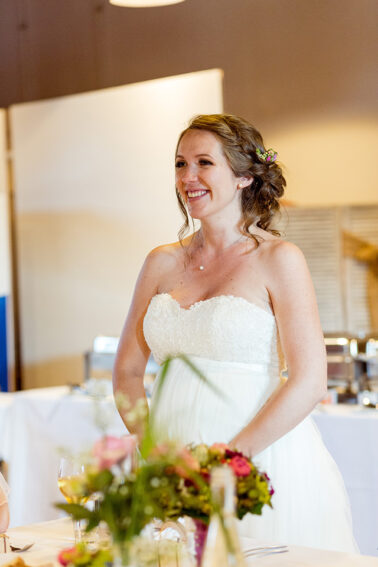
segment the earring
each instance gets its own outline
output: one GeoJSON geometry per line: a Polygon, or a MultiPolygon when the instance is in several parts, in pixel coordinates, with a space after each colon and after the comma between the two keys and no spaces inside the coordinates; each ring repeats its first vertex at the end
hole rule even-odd
{"type": "Polygon", "coordinates": [[[240,182],[237,186],[238,189],[242,189],[243,188],[243,184],[241,183],[240,182]]]}

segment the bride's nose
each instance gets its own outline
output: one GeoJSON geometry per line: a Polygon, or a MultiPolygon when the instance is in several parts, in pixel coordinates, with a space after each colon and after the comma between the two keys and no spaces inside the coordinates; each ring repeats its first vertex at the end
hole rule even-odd
{"type": "Polygon", "coordinates": [[[184,168],[180,175],[181,181],[185,183],[189,183],[198,179],[198,173],[196,165],[192,164],[194,165],[188,165],[184,168]]]}

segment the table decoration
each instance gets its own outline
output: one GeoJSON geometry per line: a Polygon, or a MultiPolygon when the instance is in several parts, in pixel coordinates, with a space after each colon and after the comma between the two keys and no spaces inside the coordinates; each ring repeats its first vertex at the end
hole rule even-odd
{"type": "MultiPolygon", "coordinates": [[[[196,546],[197,563],[199,564],[205,535],[211,514],[219,512],[211,497],[210,480],[212,469],[221,465],[229,467],[236,476],[237,516],[240,520],[246,513],[260,514],[264,505],[271,505],[272,488],[267,475],[259,471],[247,457],[223,444],[215,444],[210,447],[204,444],[186,447],[172,441],[162,441],[156,431],[153,411],[148,417],[148,408],[145,400],[139,400],[132,408],[125,396],[117,396],[116,401],[120,411],[124,413],[126,422],[133,421],[142,432],[139,445],[139,458],[136,459],[136,436],[126,436],[121,438],[105,435],[93,446],[91,462],[80,482],[80,490],[86,498],[96,497],[98,504],[92,509],[88,509],[83,503],[75,502],[57,505],[77,521],[84,520],[88,532],[104,522],[111,535],[113,559],[113,565],[128,567],[142,565],[141,558],[135,554],[138,538],[146,532],[147,526],[156,521],[177,520],[185,515],[193,518],[197,527],[196,546]]],[[[85,547],[72,550],[70,563],[78,565],[78,557],[90,561],[97,566],[104,559],[101,554],[94,556],[86,555],[85,547]]],[[[169,366],[170,359],[164,363],[155,399],[157,405],[169,366]]],[[[201,380],[207,380],[186,357],[180,357],[193,369],[201,380]]],[[[167,543],[166,555],[169,547],[167,543]]]]}

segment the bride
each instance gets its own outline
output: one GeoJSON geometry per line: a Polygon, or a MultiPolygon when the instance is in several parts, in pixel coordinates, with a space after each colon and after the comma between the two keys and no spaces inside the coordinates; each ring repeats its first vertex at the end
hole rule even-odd
{"type": "MultiPolygon", "coordinates": [[[[132,303],[121,337],[114,370],[114,390],[126,393],[133,403],[144,395],[143,376],[150,350],[159,363],[173,355],[186,354],[217,389],[217,393],[199,380],[180,359],[173,360],[156,413],[158,423],[168,436],[189,443],[225,442],[249,455],[270,477],[275,490],[272,509],[264,509],[262,517],[248,515],[240,524],[240,533],[265,540],[343,551],[357,551],[352,534],[349,505],[341,476],[308,415],[326,393],[327,380],[325,348],[312,282],[302,253],[296,246],[281,239],[271,225],[284,189],[285,181],[273,150],[266,150],[260,133],[246,121],[234,115],[198,115],[180,135],[176,153],[176,195],[185,220],[179,242],[158,247],[150,252],[139,275],[132,303]],[[200,221],[200,229],[187,237],[183,237],[189,226],[189,216],[200,221]],[[285,360],[289,379],[280,377],[285,360]]],[[[135,432],[133,424],[125,423],[129,430],[135,432]]]]}

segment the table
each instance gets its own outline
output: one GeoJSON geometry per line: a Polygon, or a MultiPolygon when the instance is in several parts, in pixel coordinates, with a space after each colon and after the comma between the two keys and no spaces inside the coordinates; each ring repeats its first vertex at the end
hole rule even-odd
{"type": "MultiPolygon", "coordinates": [[[[69,387],[53,387],[0,395],[0,450],[0,454],[9,464],[9,482],[11,487],[10,504],[12,527],[59,518],[60,512],[54,508],[53,503],[62,500],[56,482],[59,459],[57,448],[66,446],[75,449],[89,449],[94,440],[101,435],[101,429],[93,422],[94,404],[93,398],[79,393],[71,393],[69,387]],[[2,396],[10,396],[11,403],[1,403],[2,396]],[[6,411],[6,420],[1,417],[6,411]]],[[[355,536],[361,551],[366,554],[378,556],[378,412],[353,406],[323,406],[313,415],[326,444],[342,472],[351,501],[355,536]]],[[[108,395],[98,405],[98,413],[109,422],[109,432],[117,435],[125,433],[125,428],[116,410],[112,396],[108,395]]]]}
{"type": "MultiPolygon", "coordinates": [[[[11,529],[7,532],[11,539],[16,539],[20,541],[35,541],[34,545],[30,550],[23,553],[22,557],[27,564],[34,566],[49,563],[57,567],[56,557],[61,549],[72,546],[73,537],[71,520],[67,519],[58,520],[11,529]]],[[[255,558],[248,560],[247,564],[256,567],[378,567],[378,559],[371,557],[342,553],[317,550],[303,547],[289,546],[289,552],[284,554],[267,556],[259,559],[255,558]]],[[[242,537],[242,548],[247,549],[259,544],[256,540],[242,537]]],[[[16,554],[0,554],[0,566],[15,558],[16,554]]]]}

